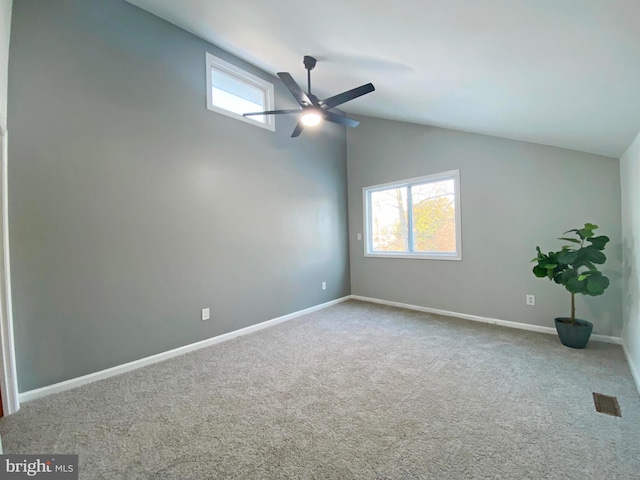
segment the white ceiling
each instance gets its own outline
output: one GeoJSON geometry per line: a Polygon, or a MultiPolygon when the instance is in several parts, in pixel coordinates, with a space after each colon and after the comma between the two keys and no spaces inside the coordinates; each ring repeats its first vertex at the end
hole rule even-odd
{"type": "Polygon", "coordinates": [[[438,126],[619,157],[640,131],[640,0],[320,0],[127,0],[132,3],[227,50],[269,72],[288,71],[304,87],[307,75],[301,60],[304,54],[318,57],[318,65],[312,74],[312,89],[321,99],[372,81],[377,91],[341,106],[345,112],[438,126]]]}

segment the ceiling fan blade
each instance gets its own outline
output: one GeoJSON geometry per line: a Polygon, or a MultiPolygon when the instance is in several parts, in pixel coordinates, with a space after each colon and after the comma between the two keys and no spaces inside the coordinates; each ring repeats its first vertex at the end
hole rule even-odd
{"type": "Polygon", "coordinates": [[[304,128],[304,126],[301,121],[298,121],[298,122],[291,136],[291,138],[297,137],[300,135],[304,128]]]}
{"type": "Polygon", "coordinates": [[[375,90],[373,83],[369,83],[353,89],[328,98],[320,101],[320,106],[325,109],[330,109],[349,101],[371,92],[375,90]]]}
{"type": "Polygon", "coordinates": [[[289,73],[285,72],[278,72],[277,74],[294,97],[302,107],[314,105],[310,98],[307,95],[300,87],[289,73]]]}
{"type": "Polygon", "coordinates": [[[360,123],[353,119],[347,117],[343,115],[337,114],[333,112],[324,112],[326,120],[335,123],[343,125],[350,127],[356,127],[360,123]]]}
{"type": "Polygon", "coordinates": [[[244,113],[243,116],[265,115],[286,114],[298,113],[302,110],[298,109],[291,109],[289,110],[276,110],[270,111],[256,112],[244,113]]]}

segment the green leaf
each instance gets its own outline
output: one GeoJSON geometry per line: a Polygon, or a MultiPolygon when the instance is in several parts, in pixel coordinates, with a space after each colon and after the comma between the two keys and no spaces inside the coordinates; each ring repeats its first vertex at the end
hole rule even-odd
{"type": "Polygon", "coordinates": [[[564,285],[568,282],[570,278],[575,277],[577,276],[577,272],[573,269],[567,268],[567,269],[557,272],[553,279],[555,283],[564,285]]]}
{"type": "Polygon", "coordinates": [[[576,293],[582,293],[586,283],[587,282],[578,280],[578,277],[571,277],[565,284],[565,288],[570,292],[575,294],[576,293]]]}
{"type": "Polygon", "coordinates": [[[541,278],[546,277],[547,275],[547,269],[544,268],[539,266],[540,265],[535,265],[537,266],[533,267],[533,272],[536,277],[541,278]]]}
{"type": "Polygon", "coordinates": [[[569,250],[564,250],[557,255],[557,260],[559,264],[568,265],[574,262],[578,259],[578,253],[577,251],[569,250]]]}
{"type": "Polygon", "coordinates": [[[578,229],[578,233],[582,239],[587,239],[593,237],[594,233],[592,231],[598,228],[598,226],[590,223],[585,223],[584,228],[579,230],[578,229]]]}
{"type": "Polygon", "coordinates": [[[572,242],[577,244],[581,244],[581,241],[576,239],[563,237],[560,237],[559,240],[562,240],[572,242]]]}
{"type": "Polygon", "coordinates": [[[604,276],[593,276],[588,279],[586,287],[586,293],[593,296],[601,295],[609,285],[609,279],[604,276]]]}
{"type": "Polygon", "coordinates": [[[578,274],[576,270],[570,268],[565,270],[562,273],[561,279],[563,284],[567,282],[570,279],[578,276],[578,274]]]}
{"type": "Polygon", "coordinates": [[[591,242],[592,246],[599,250],[603,250],[610,239],[606,236],[600,236],[596,237],[593,237],[588,239],[589,242],[591,242]]]}
{"type": "Polygon", "coordinates": [[[599,250],[592,246],[582,248],[580,252],[584,260],[596,264],[603,264],[606,260],[606,256],[599,250]]]}
{"type": "Polygon", "coordinates": [[[581,281],[582,281],[590,277],[591,275],[591,273],[590,272],[586,272],[578,276],[578,280],[581,281]]]}
{"type": "Polygon", "coordinates": [[[587,239],[593,236],[594,235],[592,231],[586,229],[582,229],[578,231],[581,238],[582,239],[587,239]]]}

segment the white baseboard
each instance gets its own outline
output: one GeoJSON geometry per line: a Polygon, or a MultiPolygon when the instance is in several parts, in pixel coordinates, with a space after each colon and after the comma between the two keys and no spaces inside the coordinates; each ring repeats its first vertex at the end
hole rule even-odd
{"type": "MultiPolygon", "coordinates": [[[[557,335],[555,328],[528,324],[473,315],[449,311],[390,301],[356,295],[351,295],[350,298],[362,301],[381,304],[413,310],[469,320],[484,323],[491,324],[524,330],[557,335]]],[[[596,334],[592,334],[591,339],[595,341],[599,341],[616,344],[622,344],[622,338],[596,334]]]]}
{"type": "Polygon", "coordinates": [[[26,402],[52,394],[64,391],[102,379],[108,378],[117,375],[194,351],[244,335],[267,328],[312,312],[317,311],[348,300],[351,296],[346,296],[341,298],[298,311],[257,324],[184,346],[117,366],[43,387],[25,392],[19,394],[19,402],[26,402]]]}
{"type": "Polygon", "coordinates": [[[628,349],[627,345],[624,341],[622,344],[625,355],[637,389],[640,394],[640,369],[636,366],[628,349]]]}
{"type": "MultiPolygon", "coordinates": [[[[19,402],[25,402],[81,386],[98,380],[107,378],[159,362],[244,335],[254,332],[345,301],[351,299],[403,308],[453,317],[484,323],[549,334],[556,334],[555,328],[534,325],[442,310],[356,295],[350,295],[341,298],[234,331],[191,344],[93,373],[36,389],[24,392],[19,394],[19,402]]],[[[621,338],[617,337],[594,334],[592,340],[623,345],[634,379],[640,391],[640,375],[630,360],[629,353],[621,338]]]]}

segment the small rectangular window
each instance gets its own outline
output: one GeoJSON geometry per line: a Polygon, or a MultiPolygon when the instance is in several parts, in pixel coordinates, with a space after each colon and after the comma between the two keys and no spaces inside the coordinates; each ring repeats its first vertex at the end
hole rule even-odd
{"type": "Polygon", "coordinates": [[[274,86],[269,82],[245,71],[208,53],[206,57],[207,85],[207,109],[274,131],[275,127],[273,115],[244,117],[242,113],[265,111],[274,109],[274,86]]]}
{"type": "Polygon", "coordinates": [[[446,172],[380,185],[363,188],[366,236],[365,256],[462,260],[459,194],[459,170],[446,172]]]}

